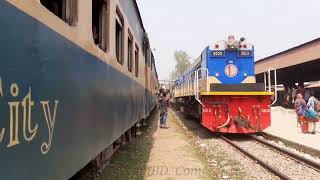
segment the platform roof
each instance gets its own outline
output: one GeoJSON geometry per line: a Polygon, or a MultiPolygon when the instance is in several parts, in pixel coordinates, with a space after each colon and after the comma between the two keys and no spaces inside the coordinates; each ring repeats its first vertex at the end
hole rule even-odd
{"type": "Polygon", "coordinates": [[[289,49],[279,53],[273,55],[262,59],[255,62],[255,73],[258,74],[268,71],[269,68],[281,69],[309,62],[311,61],[320,60],[320,38],[318,38],[300,45],[289,49]]]}

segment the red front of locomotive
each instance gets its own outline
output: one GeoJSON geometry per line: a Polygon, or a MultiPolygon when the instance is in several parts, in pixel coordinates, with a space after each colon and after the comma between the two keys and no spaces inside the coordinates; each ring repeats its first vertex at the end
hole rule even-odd
{"type": "Polygon", "coordinates": [[[257,95],[248,93],[241,95],[205,95],[201,97],[202,107],[202,125],[210,130],[214,132],[231,133],[252,133],[259,132],[265,129],[271,125],[271,111],[270,107],[271,101],[271,95],[260,95],[262,94],[257,95]]]}

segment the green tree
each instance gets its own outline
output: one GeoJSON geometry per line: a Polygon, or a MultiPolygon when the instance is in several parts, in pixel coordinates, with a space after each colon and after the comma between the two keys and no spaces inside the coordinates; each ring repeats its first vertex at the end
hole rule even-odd
{"type": "Polygon", "coordinates": [[[191,58],[185,51],[181,51],[180,49],[180,51],[176,51],[174,52],[174,56],[176,63],[174,71],[171,72],[170,77],[171,79],[175,79],[179,78],[179,77],[191,64],[190,60],[191,58]]]}

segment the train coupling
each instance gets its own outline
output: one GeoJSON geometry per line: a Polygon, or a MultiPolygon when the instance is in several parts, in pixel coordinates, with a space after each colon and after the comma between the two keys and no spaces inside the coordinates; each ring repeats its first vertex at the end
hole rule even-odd
{"type": "Polygon", "coordinates": [[[235,116],[234,119],[234,123],[238,125],[239,127],[243,127],[248,128],[250,127],[250,122],[249,117],[245,117],[241,115],[242,110],[240,109],[242,108],[238,107],[238,116],[235,116]]]}

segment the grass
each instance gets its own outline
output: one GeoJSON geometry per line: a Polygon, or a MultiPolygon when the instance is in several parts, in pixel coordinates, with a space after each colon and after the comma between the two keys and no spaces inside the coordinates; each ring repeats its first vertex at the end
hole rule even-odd
{"type": "Polygon", "coordinates": [[[146,172],[148,159],[149,159],[150,152],[153,145],[153,140],[152,136],[153,132],[153,128],[149,128],[152,124],[155,118],[158,113],[154,112],[149,119],[148,125],[141,131],[143,131],[141,135],[129,142],[118,150],[112,158],[110,164],[103,170],[102,175],[103,176],[98,179],[101,180],[139,180],[143,179],[146,172]]]}

